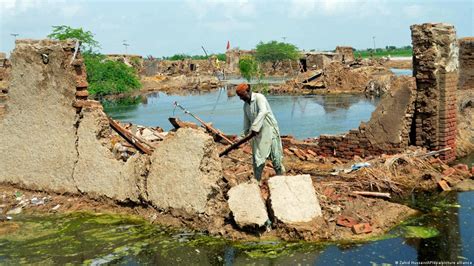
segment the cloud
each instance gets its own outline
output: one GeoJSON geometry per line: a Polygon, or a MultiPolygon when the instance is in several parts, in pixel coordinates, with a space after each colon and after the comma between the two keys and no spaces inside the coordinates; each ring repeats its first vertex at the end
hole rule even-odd
{"type": "Polygon", "coordinates": [[[187,0],[186,2],[189,8],[196,14],[199,19],[203,19],[210,15],[215,16],[221,14],[227,17],[233,17],[246,16],[244,17],[254,16],[256,13],[255,5],[249,0],[191,0],[187,0]]]}
{"type": "Polygon", "coordinates": [[[40,9],[47,8],[49,12],[62,15],[66,17],[71,17],[76,15],[80,12],[82,8],[79,4],[75,3],[71,3],[65,0],[49,0],[45,1],[39,0],[0,0],[0,13],[3,16],[15,16],[21,13],[36,9],[40,9]]]}
{"type": "Polygon", "coordinates": [[[289,17],[296,18],[306,18],[312,15],[323,15],[328,16],[345,15],[355,17],[364,17],[374,15],[387,15],[390,11],[387,5],[387,0],[366,0],[362,1],[358,0],[290,0],[290,8],[289,17]]]}
{"type": "Polygon", "coordinates": [[[424,13],[424,9],[422,6],[418,5],[411,5],[403,7],[403,13],[409,17],[410,18],[416,18],[422,16],[424,13]]]}

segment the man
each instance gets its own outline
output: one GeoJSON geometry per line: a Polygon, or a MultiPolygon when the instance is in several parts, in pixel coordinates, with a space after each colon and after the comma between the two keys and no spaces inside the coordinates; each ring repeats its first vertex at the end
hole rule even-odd
{"type": "Polygon", "coordinates": [[[251,143],[253,155],[253,163],[254,175],[257,180],[260,181],[265,164],[266,159],[270,156],[274,168],[277,175],[283,175],[285,170],[282,164],[283,157],[281,140],[278,125],[270,106],[265,96],[259,93],[252,92],[249,84],[241,83],[236,88],[236,93],[244,103],[243,109],[244,111],[244,135],[252,134],[254,136],[251,140],[251,143]]]}

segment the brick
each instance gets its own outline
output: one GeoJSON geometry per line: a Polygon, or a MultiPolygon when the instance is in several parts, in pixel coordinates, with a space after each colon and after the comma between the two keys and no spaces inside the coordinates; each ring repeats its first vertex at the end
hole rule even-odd
{"type": "Polygon", "coordinates": [[[306,160],[306,156],[305,155],[301,150],[297,149],[294,151],[294,152],[297,157],[301,160],[306,160]]]}
{"type": "Polygon", "coordinates": [[[453,167],[454,168],[457,170],[464,172],[469,172],[469,169],[467,165],[465,164],[458,164],[453,167]]]}
{"type": "Polygon", "coordinates": [[[80,91],[76,91],[76,97],[88,97],[89,95],[89,94],[87,90],[82,90],[80,91]]]}
{"type": "Polygon", "coordinates": [[[368,223],[361,223],[352,226],[352,232],[356,234],[361,234],[368,233],[372,232],[372,228],[370,224],[368,223]]]}
{"type": "Polygon", "coordinates": [[[88,87],[88,84],[87,79],[85,75],[79,75],[81,76],[76,76],[76,87],[88,87]]]}
{"type": "Polygon", "coordinates": [[[438,180],[438,185],[440,186],[443,191],[450,191],[451,189],[445,180],[440,180],[439,182],[438,180]]]}
{"type": "Polygon", "coordinates": [[[442,174],[445,176],[449,176],[455,173],[457,171],[453,168],[449,168],[445,170],[444,170],[442,174]]]}
{"type": "Polygon", "coordinates": [[[342,215],[338,217],[336,221],[336,224],[340,226],[347,227],[351,228],[352,227],[355,225],[357,225],[357,221],[353,218],[348,216],[344,216],[342,215]]]}

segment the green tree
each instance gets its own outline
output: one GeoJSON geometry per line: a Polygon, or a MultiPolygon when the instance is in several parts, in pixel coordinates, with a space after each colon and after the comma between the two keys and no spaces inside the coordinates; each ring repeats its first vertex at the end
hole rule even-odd
{"type": "Polygon", "coordinates": [[[298,48],[292,44],[274,41],[271,41],[267,43],[260,42],[256,47],[256,51],[255,55],[256,59],[260,62],[271,62],[274,71],[278,65],[284,60],[295,60],[299,59],[300,55],[298,48]]]}
{"type": "Polygon", "coordinates": [[[135,69],[126,65],[122,62],[107,60],[106,56],[94,51],[95,48],[100,48],[99,44],[94,38],[92,32],[83,30],[82,28],[75,29],[64,25],[59,26],[53,26],[53,32],[47,36],[50,38],[60,40],[71,39],[75,38],[81,41],[81,48],[85,51],[82,53],[87,71],[87,80],[89,84],[88,91],[93,95],[101,96],[103,95],[125,93],[130,92],[141,87],[141,85],[135,69]]]}
{"type": "Polygon", "coordinates": [[[84,56],[87,72],[87,77],[89,85],[88,89],[91,94],[99,96],[110,94],[117,94],[130,92],[141,87],[141,83],[140,83],[134,68],[128,66],[121,62],[109,60],[108,61],[104,55],[96,54],[88,54],[84,56]]]}
{"type": "Polygon", "coordinates": [[[99,43],[94,39],[93,33],[89,31],[85,31],[81,28],[72,28],[68,26],[65,25],[53,26],[53,32],[46,37],[59,40],[72,39],[76,39],[81,41],[81,47],[84,52],[93,52],[95,48],[99,49],[100,47],[99,43]]]}
{"type": "Polygon", "coordinates": [[[239,62],[239,69],[242,77],[243,77],[248,81],[250,82],[252,78],[260,78],[261,74],[260,68],[258,63],[254,57],[250,55],[244,55],[240,57],[239,62]]]}

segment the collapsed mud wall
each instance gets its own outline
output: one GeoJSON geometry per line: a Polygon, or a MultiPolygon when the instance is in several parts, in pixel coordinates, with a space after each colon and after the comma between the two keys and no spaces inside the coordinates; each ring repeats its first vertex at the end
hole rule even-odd
{"type": "Polygon", "coordinates": [[[451,25],[439,23],[438,24],[426,23],[424,24],[411,26],[413,50],[413,67],[417,85],[417,96],[415,104],[415,118],[411,133],[411,137],[417,146],[425,147],[430,150],[439,150],[447,148],[452,148],[441,154],[441,158],[446,161],[451,161],[455,159],[456,139],[456,93],[458,78],[458,49],[455,28],[451,25]]]}
{"type": "Polygon", "coordinates": [[[142,70],[143,66],[143,57],[140,55],[120,54],[107,54],[107,59],[115,61],[124,63],[128,66],[132,67],[138,72],[142,70]]]}
{"type": "Polygon", "coordinates": [[[219,62],[216,57],[212,57],[204,60],[194,60],[190,59],[178,60],[169,60],[147,59],[143,60],[143,67],[140,74],[147,76],[164,75],[174,76],[179,75],[196,75],[203,74],[212,75],[218,72],[222,72],[224,67],[224,62],[219,62]]]}
{"type": "MultiPolygon", "coordinates": [[[[322,69],[329,65],[331,62],[348,63],[355,61],[352,47],[340,47],[338,46],[335,53],[331,52],[301,52],[299,60],[285,60],[275,64],[268,62],[261,64],[262,70],[266,75],[276,76],[287,75],[293,75],[310,70],[322,69]]],[[[236,49],[231,49],[226,52],[226,73],[239,74],[239,61],[241,56],[248,55],[254,55],[256,51],[252,50],[249,51],[236,49]]]]}
{"type": "Polygon", "coordinates": [[[346,46],[337,46],[335,50],[335,51],[337,55],[335,59],[343,63],[349,63],[354,61],[355,60],[354,55],[354,51],[352,47],[346,46]]]}
{"type": "Polygon", "coordinates": [[[474,37],[469,37],[467,38],[463,38],[459,40],[459,76],[457,96],[457,124],[456,151],[457,156],[465,156],[470,153],[474,152],[474,37]]]}
{"type": "Polygon", "coordinates": [[[6,111],[6,101],[8,97],[8,86],[10,74],[11,67],[10,66],[10,61],[6,58],[6,54],[4,53],[0,53],[0,120],[6,111]]]}
{"type": "Polygon", "coordinates": [[[399,77],[394,82],[394,88],[390,93],[386,94],[372,114],[371,119],[366,123],[361,123],[358,129],[350,130],[347,134],[335,135],[322,135],[313,141],[316,145],[310,145],[303,148],[310,149],[322,155],[331,156],[347,159],[351,159],[355,156],[366,157],[370,155],[391,154],[400,152],[409,146],[409,131],[413,116],[413,105],[415,98],[415,82],[413,78],[409,77],[399,77]]]}
{"type": "Polygon", "coordinates": [[[109,121],[99,102],[88,99],[86,70],[80,52],[75,51],[75,41],[31,40],[18,40],[12,55],[12,72],[6,102],[6,114],[0,118],[0,151],[3,156],[0,162],[0,183],[10,183],[30,189],[63,193],[84,194],[94,198],[105,197],[124,202],[145,202],[162,210],[183,210],[188,213],[197,214],[205,213],[209,216],[226,209],[214,206],[225,200],[216,201],[216,197],[222,197],[217,186],[222,177],[222,166],[212,137],[195,129],[180,129],[177,133],[164,140],[161,148],[157,148],[153,157],[137,153],[125,161],[116,158],[112,152],[113,141],[117,136],[110,126],[109,121]],[[181,185],[175,188],[176,183],[181,185]]]}
{"type": "Polygon", "coordinates": [[[474,37],[466,37],[468,38],[463,38],[459,40],[459,90],[474,90],[474,37]]]}

